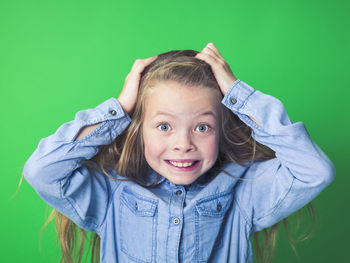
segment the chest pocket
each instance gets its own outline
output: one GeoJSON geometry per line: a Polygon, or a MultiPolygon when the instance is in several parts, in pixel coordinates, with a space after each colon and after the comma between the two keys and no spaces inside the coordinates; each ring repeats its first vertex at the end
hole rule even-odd
{"type": "Polygon", "coordinates": [[[226,213],[231,206],[233,198],[233,194],[231,191],[221,193],[201,199],[196,202],[196,216],[195,218],[196,222],[195,227],[196,225],[196,248],[197,258],[199,262],[206,262],[208,261],[213,250],[220,248],[222,245],[222,239],[223,233],[221,232],[223,229],[222,225],[224,221],[226,213]]]}
{"type": "Polygon", "coordinates": [[[124,188],[121,193],[120,197],[121,201],[119,210],[120,214],[120,238],[121,250],[132,260],[136,262],[151,262],[155,251],[156,233],[157,228],[156,225],[157,221],[156,212],[158,201],[150,198],[138,195],[132,192],[128,188],[124,188]]]}

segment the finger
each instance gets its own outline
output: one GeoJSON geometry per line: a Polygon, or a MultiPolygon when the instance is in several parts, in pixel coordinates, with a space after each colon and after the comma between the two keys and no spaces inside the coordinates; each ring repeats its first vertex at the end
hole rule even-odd
{"type": "Polygon", "coordinates": [[[158,56],[154,56],[146,59],[136,59],[133,65],[130,73],[141,73],[144,69],[147,66],[153,62],[158,56]]]}
{"type": "Polygon", "coordinates": [[[209,42],[211,43],[208,43],[206,47],[213,51],[217,56],[222,58],[222,55],[221,54],[214,44],[215,43],[209,42]]]}
{"type": "MultiPolygon", "coordinates": [[[[212,61],[216,63],[221,65],[225,65],[225,61],[221,56],[214,52],[214,50],[208,47],[206,47],[201,51],[203,52],[197,53],[198,54],[194,57],[198,58],[202,56],[199,54],[203,54],[209,56],[209,60],[212,58],[212,61]]],[[[209,61],[208,61],[205,62],[209,63],[209,61]]],[[[211,65],[214,66],[214,64],[211,65]]]]}
{"type": "Polygon", "coordinates": [[[213,56],[213,55],[206,53],[201,52],[196,55],[196,57],[202,60],[203,60],[208,63],[211,67],[216,68],[221,64],[218,60],[218,59],[213,56]]]}
{"type": "Polygon", "coordinates": [[[223,59],[223,58],[213,43],[209,42],[211,43],[209,43],[203,48],[201,52],[203,53],[207,53],[212,55],[218,58],[219,59],[223,59]]]}
{"type": "Polygon", "coordinates": [[[209,54],[216,58],[216,59],[220,64],[225,65],[226,61],[224,59],[212,43],[209,43],[202,52],[203,53],[209,54]]]}
{"type": "Polygon", "coordinates": [[[153,56],[155,57],[150,57],[146,59],[136,59],[133,66],[138,67],[144,67],[148,65],[154,61],[158,56],[153,56]]]}
{"type": "Polygon", "coordinates": [[[222,60],[222,58],[220,57],[208,47],[207,47],[200,53],[207,54],[212,57],[216,59],[214,60],[222,60]]]}

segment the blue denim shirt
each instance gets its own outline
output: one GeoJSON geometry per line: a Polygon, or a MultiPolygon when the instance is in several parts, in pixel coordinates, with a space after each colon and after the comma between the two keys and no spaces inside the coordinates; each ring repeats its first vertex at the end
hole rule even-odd
{"type": "MultiPolygon", "coordinates": [[[[176,185],[162,177],[155,188],[146,188],[132,182],[112,180],[85,163],[99,152],[99,146],[110,144],[130,123],[130,117],[124,113],[116,98],[110,98],[93,109],[82,110],[76,114],[75,119],[60,126],[54,134],[40,140],[37,148],[24,165],[24,177],[44,201],[68,217],[84,230],[97,232],[101,239],[100,259],[102,263],[125,262],[252,262],[252,248],[249,240],[253,233],[273,225],[304,206],[319,194],[334,179],[335,169],[331,161],[311,139],[303,122],[291,122],[282,103],[274,97],[256,90],[241,80],[236,80],[221,102],[253,129],[253,138],[276,152],[276,158],[270,160],[254,162],[250,167],[244,167],[234,163],[227,164],[213,180],[205,184],[176,185]],[[85,126],[94,124],[102,122],[98,128],[84,138],[75,140],[80,130],[85,126]],[[248,116],[254,118],[260,125],[252,121],[248,116]]],[[[107,171],[116,178],[123,178],[114,171],[107,171]]],[[[151,172],[148,177],[154,178],[155,174],[151,172]]]]}

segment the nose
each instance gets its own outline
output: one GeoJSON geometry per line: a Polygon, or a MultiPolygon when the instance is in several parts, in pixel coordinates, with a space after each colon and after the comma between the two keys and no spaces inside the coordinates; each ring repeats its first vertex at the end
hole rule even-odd
{"type": "Polygon", "coordinates": [[[193,142],[193,140],[191,134],[187,132],[188,133],[181,133],[177,135],[176,135],[173,146],[173,150],[176,151],[185,153],[193,151],[196,149],[195,145],[193,142]]]}

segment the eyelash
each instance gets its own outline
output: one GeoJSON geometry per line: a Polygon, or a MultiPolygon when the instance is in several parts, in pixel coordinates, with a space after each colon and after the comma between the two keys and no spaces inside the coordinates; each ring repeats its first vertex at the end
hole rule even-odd
{"type": "Polygon", "coordinates": [[[165,131],[160,128],[160,127],[166,125],[169,127],[171,126],[167,123],[162,123],[158,125],[157,124],[157,128],[161,131],[165,131]]]}
{"type": "Polygon", "coordinates": [[[211,129],[210,125],[206,124],[200,124],[196,127],[196,131],[198,127],[202,126],[206,126],[207,128],[208,129],[204,132],[207,132],[211,130],[211,129]]]}
{"type": "MultiPolygon", "coordinates": [[[[164,132],[169,131],[169,130],[165,130],[167,131],[161,129],[160,127],[166,125],[169,127],[170,130],[170,128],[170,125],[167,123],[159,123],[161,124],[157,125],[157,127],[160,131],[164,131],[164,132]]],[[[198,127],[201,126],[205,125],[207,128],[208,129],[204,132],[202,133],[209,132],[212,128],[210,125],[206,124],[200,124],[196,127],[196,131],[198,127]]]]}

